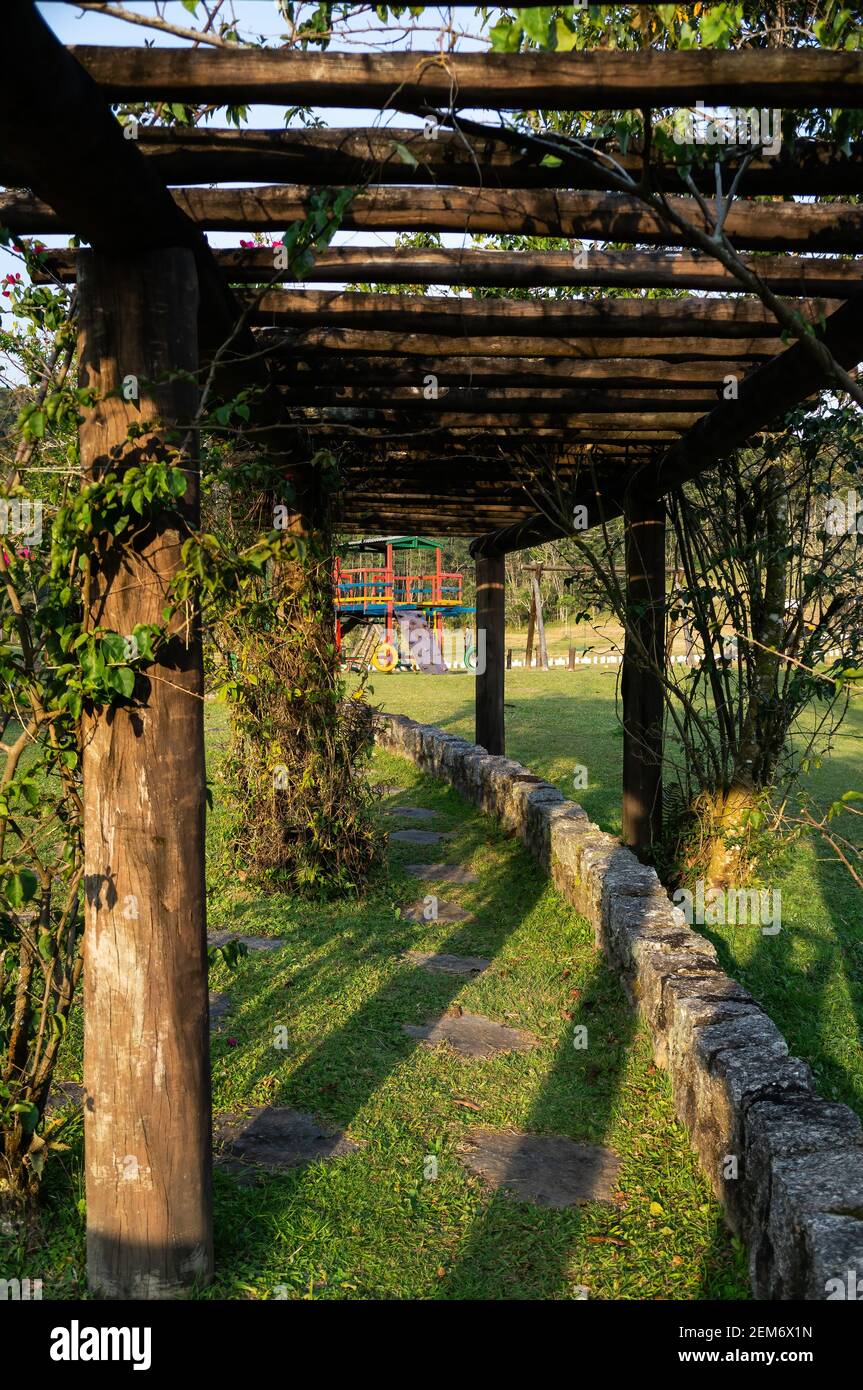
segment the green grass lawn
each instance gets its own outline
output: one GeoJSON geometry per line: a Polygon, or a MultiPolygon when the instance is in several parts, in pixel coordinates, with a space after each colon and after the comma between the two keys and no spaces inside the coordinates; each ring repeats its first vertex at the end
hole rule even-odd
{"type": "MultiPolygon", "coordinates": [[[[583,1286],[594,1299],[747,1298],[744,1253],[730,1237],[673,1112],[667,1078],[652,1065],[648,1040],[593,946],[588,926],[555,891],[517,841],[404,760],[377,753],[373,776],[405,789],[397,801],[434,808],[454,840],[432,849],[392,846],[389,867],[362,901],[314,905],[214,874],[210,926],[283,938],[278,953],[249,955],[233,972],[217,964],[211,987],[230,993],[234,1009],[213,1040],[214,1105],[220,1111],[265,1104],[294,1105],[345,1131],[360,1147],[348,1156],[245,1186],[219,1169],[215,1180],[217,1279],[202,1298],[429,1299],[576,1298],[583,1286]],[[558,1134],[611,1146],[623,1159],[615,1202],[556,1212],[491,1193],[458,1162],[459,1145],[470,1126],[558,1134]],[[401,1030],[458,1006],[532,1032],[541,1041],[537,1050],[470,1062],[445,1049],[425,1050],[401,1030]],[[406,860],[444,858],[474,867],[480,883],[438,890],[476,915],[465,924],[406,923],[397,909],[430,890],[400,868],[406,860]],[[402,957],[409,948],[488,956],[493,968],[468,981],[428,973],[402,957]],[[571,1046],[577,1024],[588,1027],[588,1051],[571,1046]],[[438,1180],[423,1180],[426,1156],[438,1158],[438,1180]]],[[[783,930],[774,938],[746,928],[711,931],[727,968],[763,1002],[796,1051],[812,1063],[822,1093],[863,1108],[863,938],[858,893],[815,844],[803,842],[782,861],[783,930]]],[[[508,747],[511,754],[579,800],[602,827],[618,833],[621,744],[614,713],[616,673],[594,670],[510,673],[507,680],[508,747]],[[588,788],[573,790],[574,766],[588,767],[588,788]]],[[[49,1163],[44,1218],[36,1231],[5,1239],[4,1272],[43,1277],[45,1298],[80,1296],[84,1288],[84,1217],[80,1120],[75,1118],[67,1151],[49,1163]]],[[[376,676],[374,701],[472,738],[474,681],[470,676],[376,676]]],[[[824,801],[860,782],[861,717],[855,713],[811,783],[824,801]]],[[[212,705],[206,710],[216,804],[209,831],[212,865],[218,866],[223,826],[217,767],[226,736],[224,709],[212,705]]],[[[80,1079],[80,1016],[72,1024],[63,1060],[62,1079],[80,1079]]]]}
{"type": "MultiPolygon", "coordinates": [[[[441,848],[391,847],[390,868],[361,902],[320,905],[258,894],[248,884],[224,883],[211,907],[211,927],[283,937],[278,953],[250,954],[232,973],[223,963],[214,967],[211,985],[230,994],[234,1009],[212,1042],[215,1109],[267,1104],[296,1106],[343,1130],[360,1146],[357,1153],[245,1186],[218,1169],[215,1184],[217,1279],[206,1298],[427,1299],[574,1299],[585,1286],[593,1299],[747,1298],[744,1253],[730,1237],[673,1112],[667,1079],[652,1063],[648,1039],[627,1008],[621,989],[596,952],[589,927],[554,890],[521,846],[440,784],[423,777],[406,761],[378,753],[374,777],[406,789],[396,800],[436,809],[439,827],[456,833],[442,848],[446,859],[475,868],[479,884],[438,889],[442,897],[470,909],[476,920],[458,924],[404,922],[396,909],[430,891],[400,868],[408,860],[441,858],[441,848]],[[469,1126],[558,1134],[611,1146],[623,1160],[615,1201],[557,1212],[490,1192],[458,1162],[459,1146],[469,1126]],[[447,1049],[425,1050],[401,1030],[457,1006],[532,1032],[541,1044],[533,1051],[467,1061],[447,1049]],[[430,973],[402,958],[407,949],[436,949],[491,958],[491,969],[469,981],[430,973]],[[588,1027],[588,1049],[572,1046],[577,1023],[588,1027]],[[438,1180],[424,1181],[424,1159],[437,1156],[438,1180]]],[[[68,1151],[49,1164],[45,1219],[27,1251],[18,1247],[3,1264],[44,1278],[44,1298],[80,1296],[84,1286],[82,1157],[79,1126],[68,1151]]],[[[64,1059],[64,1077],[80,1078],[80,1029],[75,1026],[64,1059]]],[[[224,735],[219,709],[209,708],[211,743],[217,749],[224,735]]],[[[220,817],[212,820],[213,851],[218,848],[220,817]]]]}
{"type": "MultiPolygon", "coordinates": [[[[763,936],[758,929],[734,927],[703,929],[717,945],[724,967],[751,990],[783,1031],[793,1052],[809,1060],[823,1095],[845,1101],[863,1114],[863,899],[845,870],[814,840],[797,842],[771,873],[771,884],[782,890],[782,929],[777,936],[763,936]]],[[[508,671],[506,682],[507,753],[557,785],[565,795],[578,801],[602,828],[619,835],[622,738],[615,711],[618,671],[584,667],[581,671],[508,671]],[[584,791],[573,788],[573,768],[586,765],[589,783],[584,791]]],[[[373,699],[389,711],[403,713],[474,739],[474,679],[467,675],[428,676],[400,674],[375,678],[373,699]]],[[[808,789],[825,805],[850,788],[863,789],[863,709],[859,700],[835,739],[831,754],[808,777],[808,789]]]]}

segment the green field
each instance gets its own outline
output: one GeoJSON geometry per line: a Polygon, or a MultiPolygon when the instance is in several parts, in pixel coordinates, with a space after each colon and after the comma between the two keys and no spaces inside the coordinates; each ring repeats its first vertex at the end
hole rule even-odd
{"type": "MultiPolygon", "coordinates": [[[[210,925],[284,939],[278,953],[251,954],[233,971],[218,963],[210,984],[231,996],[232,1010],[212,1042],[215,1110],[270,1104],[294,1106],[343,1131],[360,1146],[349,1156],[265,1179],[252,1188],[218,1167],[215,1178],[217,1280],[204,1299],[580,1299],[712,1298],[747,1298],[744,1252],[731,1238],[673,1111],[667,1078],[652,1063],[649,1042],[593,945],[591,930],[551,886],[522,847],[441,785],[423,777],[409,763],[379,752],[373,777],[405,789],[388,803],[420,804],[438,811],[438,827],[454,832],[444,857],[475,869],[480,883],[438,890],[475,914],[463,924],[404,921],[397,910],[429,890],[400,867],[407,860],[441,858],[440,848],[391,847],[389,868],[361,902],[314,905],[227,880],[212,895],[210,925]],[[490,1191],[458,1161],[469,1127],[557,1134],[611,1146],[623,1160],[613,1202],[550,1210],[490,1191]],[[533,1051],[467,1061],[446,1048],[423,1049],[401,1029],[457,1007],[530,1032],[539,1042],[533,1051]],[[434,975],[402,957],[409,948],[486,956],[493,965],[473,980],[434,975]],[[573,1028],[582,1022],[593,1041],[587,1051],[573,1048],[573,1028]],[[437,1181],[424,1181],[424,1161],[432,1154],[439,1163],[437,1181]],[[281,1027],[287,1028],[287,1046],[273,1046],[281,1027]]],[[[81,1117],[74,1113],[67,1151],[48,1165],[45,1220],[6,1251],[3,1267],[21,1276],[39,1271],[47,1298],[81,1297],[85,1288],[81,1117]]],[[[80,1016],[70,1029],[62,1079],[80,1080],[80,1016]]],[[[223,710],[207,707],[214,772],[224,737],[223,710]]],[[[222,823],[218,777],[210,829],[212,858],[218,857],[222,823]]]]}
{"type": "MultiPolygon", "coordinates": [[[[214,1106],[219,1112],[257,1105],[292,1105],[341,1130],[360,1147],[350,1155],[246,1184],[220,1167],[215,1176],[217,1279],[202,1299],[577,1299],[698,1299],[747,1299],[744,1253],[730,1236],[673,1111],[667,1077],[653,1065],[648,1040],[592,943],[591,931],[510,836],[404,760],[378,752],[372,777],[402,789],[380,805],[421,804],[438,812],[437,828],[455,832],[445,849],[390,847],[389,866],[362,900],[314,905],[218,874],[223,827],[218,764],[226,733],[223,707],[208,704],[208,739],[216,805],[208,827],[213,878],[210,926],[283,938],[277,954],[251,954],[232,972],[222,963],[213,968],[211,986],[230,995],[233,1009],[213,1039],[214,1106]],[[623,1160],[615,1200],[558,1212],[491,1192],[458,1159],[471,1126],[561,1135],[611,1146],[623,1160]],[[539,1046],[479,1062],[421,1047],[401,1029],[458,1007],[531,1032],[539,1046]],[[405,860],[443,858],[475,868],[480,882],[441,891],[475,915],[462,925],[405,922],[398,910],[429,890],[402,871],[405,860]],[[492,968],[468,981],[429,973],[403,957],[414,949],[487,956],[492,968]],[[572,1029],[585,1023],[594,1042],[586,1053],[572,1048],[572,1029]],[[424,1181],[424,1163],[431,1154],[439,1161],[438,1180],[424,1181]]],[[[783,930],[773,938],[745,928],[710,931],[728,969],[764,1003],[797,1053],[811,1061],[822,1093],[863,1108],[863,1069],[859,1029],[863,1008],[863,931],[858,896],[846,876],[810,843],[798,845],[782,864],[783,930]]],[[[602,827],[618,832],[621,743],[614,716],[615,672],[510,672],[506,695],[509,752],[577,798],[602,827]],[[573,793],[574,765],[588,768],[588,789],[573,793]]],[[[66,1151],[49,1163],[43,1222],[5,1241],[4,1268],[11,1274],[42,1276],[45,1298],[81,1297],[85,1286],[81,1120],[74,1114],[66,1151]]],[[[473,677],[398,675],[375,677],[374,702],[472,738],[473,677]]],[[[856,713],[813,781],[824,800],[854,784],[859,770],[860,718],[856,713]]],[[[80,1080],[80,1016],[70,1027],[61,1079],[80,1080]]],[[[410,823],[381,815],[381,829],[410,823]]]]}

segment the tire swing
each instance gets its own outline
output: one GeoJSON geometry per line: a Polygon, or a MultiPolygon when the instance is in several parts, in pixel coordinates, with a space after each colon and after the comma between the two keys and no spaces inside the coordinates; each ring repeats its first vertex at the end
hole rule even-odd
{"type": "Polygon", "coordinates": [[[397,649],[392,642],[384,641],[377,648],[372,657],[372,664],[379,673],[390,674],[398,664],[399,656],[397,649]]]}

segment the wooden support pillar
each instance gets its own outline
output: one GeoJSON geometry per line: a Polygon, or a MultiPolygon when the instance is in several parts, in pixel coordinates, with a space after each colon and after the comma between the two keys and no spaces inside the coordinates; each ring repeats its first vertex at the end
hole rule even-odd
{"type": "Polygon", "coordinates": [[[530,603],[526,643],[525,660],[525,666],[531,669],[534,659],[535,606],[535,592],[533,583],[531,580],[530,589],[530,603]]]}
{"type": "Polygon", "coordinates": [[[476,591],[478,655],[482,655],[480,634],[484,632],[485,663],[477,668],[475,702],[476,710],[475,741],[493,755],[502,755],[505,751],[505,721],[504,700],[505,678],[505,558],[502,554],[476,560],[476,591]]]}
{"type": "Polygon", "coordinates": [[[544,620],[541,587],[542,565],[538,565],[534,570],[532,583],[534,596],[534,607],[536,615],[536,625],[538,645],[538,664],[544,670],[548,670],[549,665],[544,620]]]}
{"type": "MultiPolygon", "coordinates": [[[[88,1278],[92,1292],[114,1299],[176,1298],[212,1275],[211,1107],[205,904],[205,776],[202,651],[198,615],[189,611],[155,661],[138,676],[130,704],[84,715],[83,745],[86,924],[84,939],[84,1068],[88,1278]]],[[[185,468],[188,487],[173,509],[145,522],[126,544],[105,543],[93,569],[89,609],[91,625],[129,636],[137,623],[159,625],[187,529],[199,522],[199,488],[195,448],[175,452],[196,412],[199,388],[193,379],[167,379],[172,372],[197,372],[198,285],[193,254],[183,248],[144,253],[79,253],[79,383],[98,394],[80,426],[81,461],[85,479],[167,456],[185,468]],[[149,422],[155,426],[130,439],[129,431],[149,422]]]]}
{"type": "Polygon", "coordinates": [[[665,591],[665,511],[663,501],[648,500],[638,495],[628,494],[624,508],[625,528],[627,617],[622,674],[623,732],[623,841],[639,854],[645,851],[660,837],[662,822],[663,687],[660,675],[664,661],[665,591]]]}

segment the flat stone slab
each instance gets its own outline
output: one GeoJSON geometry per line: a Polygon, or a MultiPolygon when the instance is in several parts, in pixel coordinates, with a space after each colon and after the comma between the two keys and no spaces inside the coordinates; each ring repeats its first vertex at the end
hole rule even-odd
{"type": "Polygon", "coordinates": [[[230,1159],[256,1164],[269,1170],[278,1171],[292,1169],[315,1161],[343,1156],[358,1150],[359,1146],[340,1132],[328,1130],[312,1115],[284,1107],[256,1107],[245,1113],[226,1113],[214,1118],[214,1139],[230,1159]]]}
{"type": "Polygon", "coordinates": [[[434,810],[417,806],[397,806],[386,809],[386,816],[401,817],[416,821],[427,821],[438,817],[440,813],[434,810]]]}
{"type": "Polygon", "coordinates": [[[419,829],[403,829],[390,832],[388,838],[390,842],[418,845],[427,845],[436,844],[445,838],[445,833],[436,831],[419,829]]]}
{"type": "Polygon", "coordinates": [[[475,975],[484,971],[490,966],[491,961],[477,956],[462,956],[444,953],[439,954],[416,951],[408,951],[404,957],[417,965],[436,973],[459,976],[475,975]]]}
{"type": "Polygon", "coordinates": [[[237,940],[245,944],[249,951],[272,951],[280,948],[286,943],[279,938],[244,935],[229,931],[222,931],[208,934],[207,939],[208,948],[223,946],[230,940],[237,940]]]}
{"type": "Polygon", "coordinates": [[[488,1058],[496,1054],[514,1051],[527,1051],[539,1045],[539,1040],[525,1032],[505,1026],[484,1017],[467,1013],[456,1015],[446,1015],[421,1026],[403,1025],[403,1031],[415,1038],[421,1039],[423,1047],[432,1048],[445,1043],[463,1056],[473,1058],[488,1058]]]}
{"type": "Polygon", "coordinates": [[[426,900],[420,899],[401,910],[402,919],[416,923],[426,923],[434,920],[449,923],[455,923],[473,920],[473,914],[456,904],[444,902],[438,899],[435,917],[426,917],[426,900]]]}
{"type": "Polygon", "coordinates": [[[510,1133],[474,1128],[467,1132],[465,1139],[467,1148],[460,1156],[462,1163],[496,1189],[502,1188],[521,1200],[559,1209],[594,1201],[611,1201],[617,1186],[620,1158],[612,1151],[600,1146],[579,1144],[563,1136],[510,1133]]]}
{"type": "Polygon", "coordinates": [[[478,882],[478,876],[472,871],[460,865],[438,864],[408,864],[403,866],[405,871],[413,876],[426,881],[447,882],[457,884],[472,884],[478,882]]]}
{"type": "Polygon", "coordinates": [[[231,1011],[231,1000],[229,994],[213,991],[209,991],[209,1004],[210,1026],[211,1030],[216,1030],[226,1015],[231,1011]]]}

